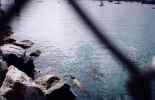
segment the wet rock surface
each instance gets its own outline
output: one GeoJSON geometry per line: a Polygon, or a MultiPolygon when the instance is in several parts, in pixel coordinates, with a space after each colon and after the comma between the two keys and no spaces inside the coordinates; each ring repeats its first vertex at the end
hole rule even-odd
{"type": "Polygon", "coordinates": [[[34,43],[32,41],[28,40],[25,40],[21,41],[17,41],[12,44],[14,44],[21,47],[25,49],[28,48],[32,47],[32,46],[34,43]]]}
{"type": "Polygon", "coordinates": [[[71,92],[70,87],[68,84],[64,83],[64,81],[57,76],[49,74],[44,76],[38,78],[38,79],[35,80],[36,84],[40,84],[38,85],[42,86],[42,89],[46,97],[46,100],[53,100],[51,99],[58,100],[73,100],[77,97],[71,92]]]}
{"type": "Polygon", "coordinates": [[[48,74],[44,76],[42,76],[40,77],[35,80],[36,83],[42,86],[43,86],[44,90],[48,90],[49,88],[55,86],[53,85],[57,86],[56,85],[58,86],[55,88],[59,88],[64,85],[64,84],[62,80],[63,79],[61,79],[57,76],[49,74],[48,74]],[[60,85],[57,85],[58,84],[60,85]]]}
{"type": "Polygon", "coordinates": [[[31,77],[35,76],[33,75],[35,66],[34,67],[33,60],[30,58],[32,57],[26,56],[26,51],[22,48],[18,46],[11,44],[4,44],[4,45],[0,47],[2,54],[3,58],[7,63],[8,66],[13,65],[15,66],[24,72],[31,77]]]}
{"type": "Polygon", "coordinates": [[[53,100],[51,99],[60,100],[73,100],[77,97],[71,92],[70,87],[68,84],[64,84],[61,88],[57,89],[50,93],[46,94],[46,96],[47,100],[53,100]]]}
{"type": "Polygon", "coordinates": [[[9,55],[14,55],[18,58],[22,58],[25,54],[25,50],[22,48],[18,46],[11,44],[4,44],[4,45],[0,47],[0,49],[2,53],[2,54],[4,58],[5,56],[6,60],[9,55]]]}
{"type": "MultiPolygon", "coordinates": [[[[0,100],[74,100],[76,96],[74,95],[70,89],[69,85],[64,83],[63,79],[57,76],[52,74],[48,74],[43,76],[41,76],[35,79],[35,69],[34,60],[41,55],[41,51],[39,50],[33,51],[29,53],[27,53],[27,49],[28,49],[33,46],[33,42],[29,40],[18,41],[10,37],[13,33],[11,27],[7,25],[3,25],[1,26],[0,27],[0,74],[0,100]]],[[[5,14],[2,9],[0,12],[0,16],[2,16],[5,14]]]]}
{"type": "Polygon", "coordinates": [[[71,92],[70,87],[70,86],[66,84],[65,85],[63,80],[54,75],[49,75],[51,74],[44,76],[37,78],[39,79],[34,80],[28,76],[26,74],[15,67],[14,66],[10,66],[8,69],[8,71],[2,85],[0,89],[0,95],[3,96],[9,100],[53,100],[51,99],[58,100],[73,100],[75,99],[75,95],[71,92]]]}
{"type": "Polygon", "coordinates": [[[15,67],[14,66],[10,66],[8,69],[8,71],[6,75],[6,77],[0,89],[0,95],[1,95],[7,98],[7,100],[44,100],[44,95],[42,91],[37,86],[31,78],[29,77],[23,72],[19,70],[15,67]]]}
{"type": "Polygon", "coordinates": [[[41,53],[41,51],[39,50],[37,50],[30,53],[31,58],[32,57],[39,57],[41,53]]]}

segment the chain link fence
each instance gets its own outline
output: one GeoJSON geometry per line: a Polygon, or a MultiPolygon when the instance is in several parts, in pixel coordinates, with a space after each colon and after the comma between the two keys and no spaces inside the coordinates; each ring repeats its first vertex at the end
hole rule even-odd
{"type": "MultiPolygon", "coordinates": [[[[119,50],[118,47],[115,46],[112,41],[110,41],[109,37],[105,35],[105,32],[101,31],[95,24],[91,18],[89,18],[82,7],[78,4],[76,0],[66,0],[69,2],[69,6],[71,6],[72,7],[74,11],[77,15],[89,29],[91,32],[103,46],[106,46],[109,51],[110,51],[113,56],[114,57],[119,60],[128,71],[130,75],[129,74],[130,78],[127,83],[127,87],[128,93],[132,96],[134,100],[153,100],[152,95],[151,83],[154,76],[155,76],[155,72],[152,70],[146,72],[142,72],[132,60],[130,59],[119,50]]],[[[0,21],[0,26],[7,25],[13,20],[17,13],[25,7],[31,0],[15,0],[15,3],[11,4],[8,8],[3,16],[1,16],[0,21]]]]}

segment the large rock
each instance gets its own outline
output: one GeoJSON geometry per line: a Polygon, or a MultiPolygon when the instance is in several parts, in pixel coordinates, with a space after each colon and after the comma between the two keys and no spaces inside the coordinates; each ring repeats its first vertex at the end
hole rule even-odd
{"type": "Polygon", "coordinates": [[[64,81],[58,77],[54,75],[50,74],[48,74],[43,76],[42,76],[38,78],[35,80],[35,81],[37,85],[38,83],[39,87],[40,85],[45,94],[48,94],[52,92],[57,89],[61,88],[64,84],[64,81]]]}
{"type": "Polygon", "coordinates": [[[8,69],[8,71],[6,75],[6,77],[0,89],[0,95],[6,97],[7,99],[8,100],[45,100],[44,94],[43,93],[40,88],[37,87],[40,87],[36,85],[34,81],[23,72],[22,72],[15,67],[14,66],[10,66],[8,69]]]}
{"type": "Polygon", "coordinates": [[[41,52],[40,50],[36,50],[36,51],[31,52],[30,56],[32,56],[36,57],[40,56],[41,52]]]}
{"type": "Polygon", "coordinates": [[[75,95],[71,92],[70,87],[69,85],[65,84],[64,85],[64,81],[58,77],[54,75],[47,75],[40,77],[34,81],[28,76],[23,72],[22,72],[15,67],[14,66],[10,66],[8,69],[5,80],[4,80],[2,85],[0,89],[0,95],[5,97],[8,100],[46,100],[73,100],[75,99],[75,95]]]}
{"type": "Polygon", "coordinates": [[[16,57],[21,58],[25,55],[25,50],[22,48],[18,46],[11,44],[6,44],[0,47],[2,53],[4,57],[6,57],[11,54],[14,54],[16,57]]]}
{"type": "Polygon", "coordinates": [[[3,59],[7,62],[8,66],[13,65],[17,67],[19,69],[24,72],[31,77],[34,77],[34,69],[35,67],[33,61],[30,56],[26,56],[26,51],[22,48],[18,46],[10,44],[6,44],[0,47],[2,55],[3,55],[3,59]]]}
{"type": "Polygon", "coordinates": [[[14,42],[14,44],[21,47],[25,49],[31,47],[34,43],[32,41],[28,40],[24,40],[22,41],[18,41],[14,42]]]}
{"type": "Polygon", "coordinates": [[[28,56],[27,58],[26,56],[22,65],[23,67],[20,66],[19,69],[26,73],[26,74],[32,78],[34,78],[35,68],[35,66],[32,58],[28,56]]]}
{"type": "Polygon", "coordinates": [[[56,88],[53,92],[46,94],[46,100],[75,100],[76,96],[71,92],[70,87],[68,84],[64,84],[61,88],[57,89],[56,88]]]}
{"type": "Polygon", "coordinates": [[[46,96],[46,100],[74,100],[76,97],[72,92],[70,89],[70,87],[67,83],[66,85],[63,80],[58,77],[54,75],[49,75],[51,74],[47,75],[41,77],[37,79],[36,80],[35,82],[41,86],[42,86],[42,89],[44,93],[46,96]]]}

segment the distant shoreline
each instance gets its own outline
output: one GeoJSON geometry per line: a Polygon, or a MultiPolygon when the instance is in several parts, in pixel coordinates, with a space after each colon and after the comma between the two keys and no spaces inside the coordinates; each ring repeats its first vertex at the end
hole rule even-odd
{"type": "Polygon", "coordinates": [[[97,1],[101,1],[105,2],[103,1],[113,2],[117,1],[120,2],[138,2],[144,4],[155,4],[155,0],[94,0],[97,1]]]}

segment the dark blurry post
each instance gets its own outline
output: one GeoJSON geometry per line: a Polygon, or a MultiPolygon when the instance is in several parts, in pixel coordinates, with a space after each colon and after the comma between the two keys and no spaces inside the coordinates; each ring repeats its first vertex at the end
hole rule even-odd
{"type": "Polygon", "coordinates": [[[0,0],[0,17],[4,16],[4,12],[2,8],[2,0],[0,0]]]}
{"type": "Polygon", "coordinates": [[[0,1],[0,17],[2,16],[2,12],[1,14],[2,8],[2,4],[1,0],[0,1]]]}
{"type": "Polygon", "coordinates": [[[1,2],[2,4],[1,0],[0,1],[0,10],[1,8],[1,2]]]}
{"type": "Polygon", "coordinates": [[[103,0],[100,0],[100,6],[104,6],[103,0]]]}
{"type": "MultiPolygon", "coordinates": [[[[15,6],[17,3],[17,5],[22,1],[18,0],[14,0],[14,2],[15,6]]],[[[19,9],[16,11],[16,15],[19,16],[20,14],[20,9],[19,9]]]]}

